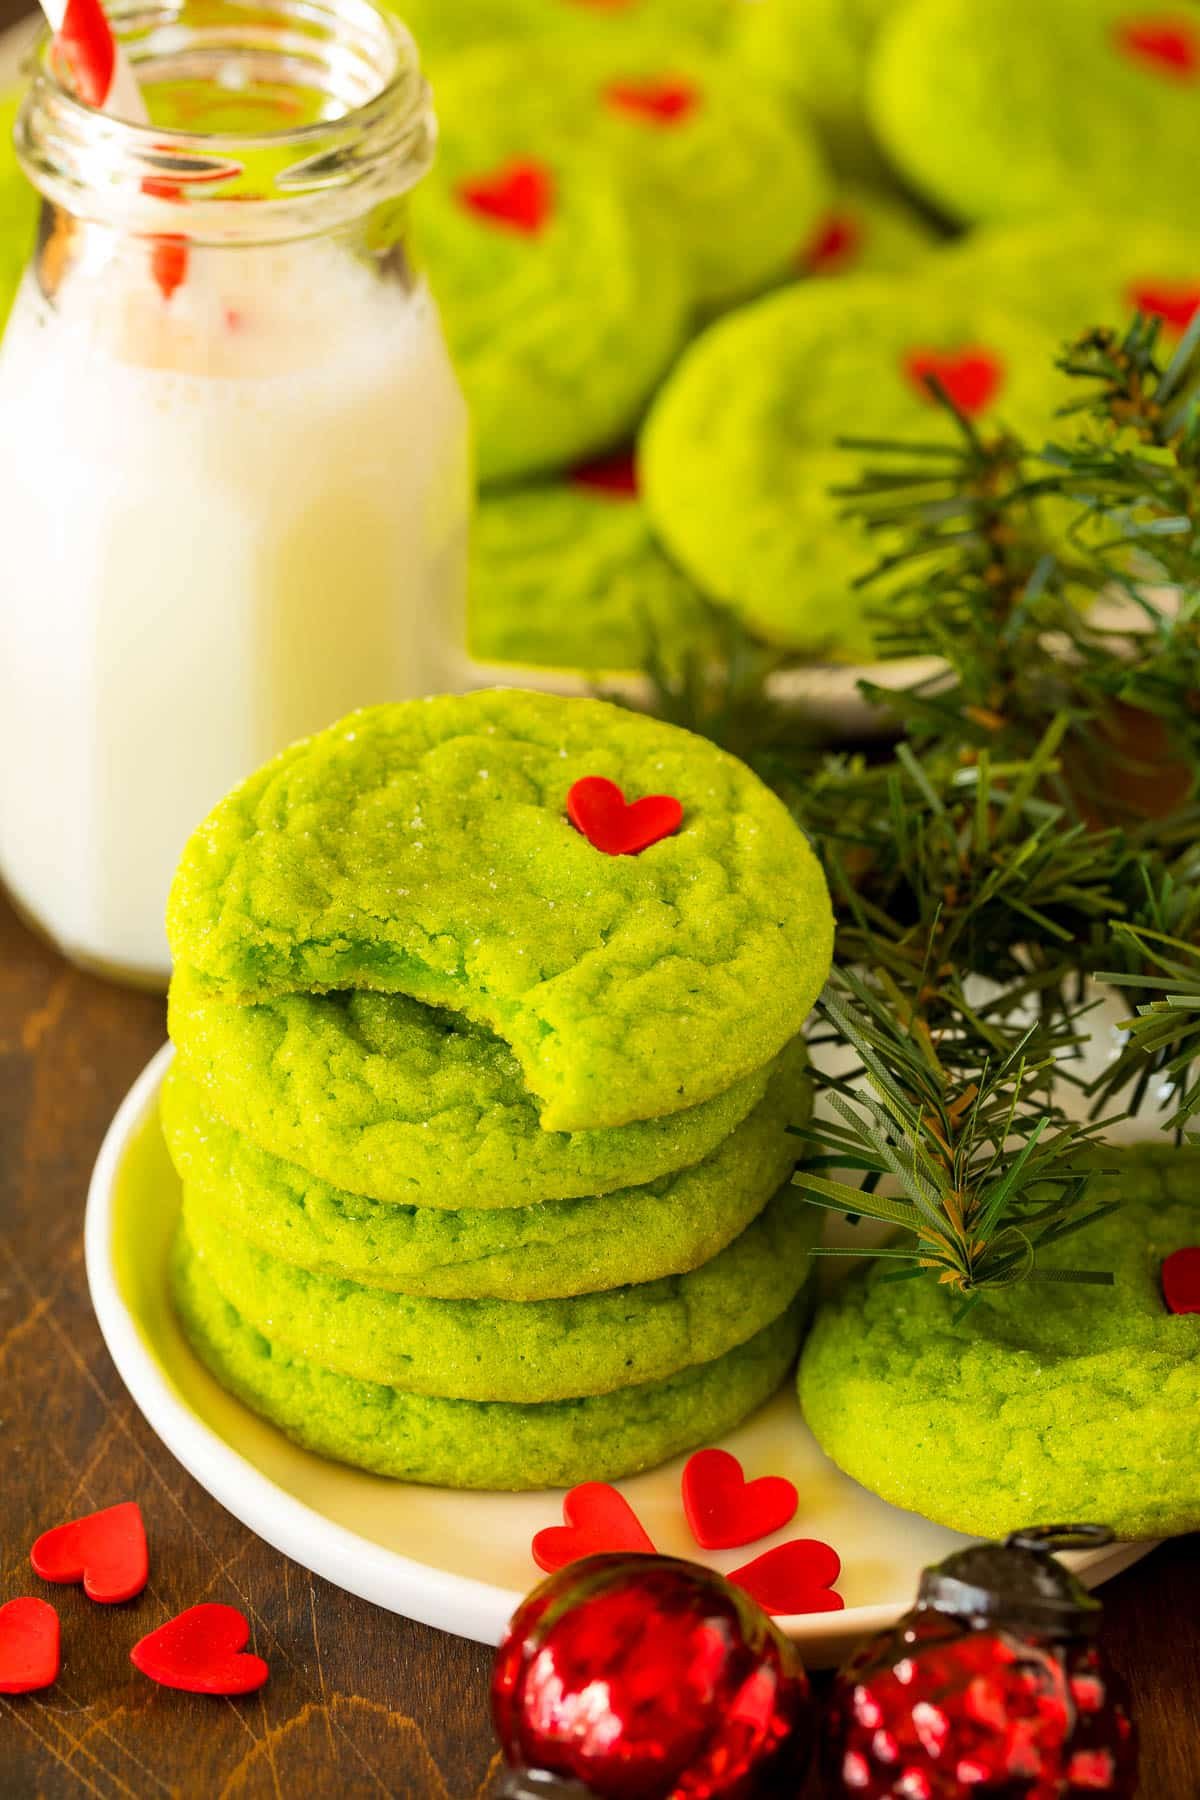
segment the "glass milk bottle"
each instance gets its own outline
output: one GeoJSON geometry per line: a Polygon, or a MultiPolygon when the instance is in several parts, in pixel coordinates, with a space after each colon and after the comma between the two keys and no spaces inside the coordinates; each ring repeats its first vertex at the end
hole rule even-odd
{"type": "Polygon", "coordinates": [[[0,874],[19,908],[77,961],[155,984],[166,977],[163,907],[173,867],[188,832],[225,791],[277,749],[360,705],[419,695],[441,686],[461,629],[469,476],[465,412],[429,292],[405,255],[406,198],[432,160],[434,125],[412,38],[364,0],[118,0],[108,11],[144,91],[153,125],[131,125],[88,109],[68,93],[45,49],[17,129],[18,155],[45,199],[39,241],[0,350],[0,874]]]}

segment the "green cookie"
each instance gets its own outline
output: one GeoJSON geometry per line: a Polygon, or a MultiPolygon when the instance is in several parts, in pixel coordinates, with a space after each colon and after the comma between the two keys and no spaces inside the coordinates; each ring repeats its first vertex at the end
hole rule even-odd
{"type": "MultiPolygon", "coordinates": [[[[287,992],[360,987],[399,991],[489,1026],[511,1045],[546,1132],[582,1132],[657,1118],[710,1100],[760,1069],[796,1035],[829,969],[832,940],[830,900],[818,862],[782,803],[737,759],[687,732],[598,701],[494,690],[366,710],[285,752],[224,800],[189,840],[172,891],[167,922],[174,955],[219,997],[240,1002],[287,992]],[[564,809],[575,782],[607,776],[630,798],[671,794],[684,809],[680,830],[634,855],[606,855],[571,825],[564,809]]],[[[681,1165],[668,1163],[609,1181],[613,1188],[681,1165]]],[[[363,1181],[337,1170],[330,1177],[366,1193],[363,1181]]],[[[734,1110],[738,1119],[760,1098],[761,1087],[734,1110]]],[[[688,1159],[699,1160],[733,1121],[688,1159]]]]}
{"type": "Polygon", "coordinates": [[[920,267],[943,240],[932,224],[905,201],[881,188],[862,183],[839,184],[832,203],[806,241],[799,245],[795,263],[797,274],[818,277],[906,274],[920,267]]]}
{"type": "Polygon", "coordinates": [[[724,1249],[759,1213],[796,1161],[795,1139],[783,1128],[807,1121],[812,1099],[800,1043],[786,1055],[762,1102],[705,1161],[683,1172],[613,1194],[495,1211],[473,1208],[455,1211],[381,1203],[339,1189],[258,1147],[223,1124],[205,1105],[200,1091],[176,1060],[164,1085],[161,1109],[168,1149],[182,1181],[206,1211],[260,1250],[301,1268],[397,1291],[446,1299],[487,1298],[530,1302],[644,1282],[694,1269],[724,1249]]]}
{"type": "Polygon", "coordinates": [[[595,49],[574,45],[489,45],[444,65],[437,82],[438,119],[456,161],[485,166],[516,152],[552,161],[569,145],[597,151],[621,176],[649,223],[657,258],[670,271],[682,255],[696,305],[708,309],[726,306],[761,290],[787,273],[797,243],[807,239],[829,199],[828,177],[812,133],[788,113],[771,88],[753,83],[726,64],[673,41],[635,40],[595,49]],[[522,97],[515,122],[513,93],[522,97]]]}
{"type": "Polygon", "coordinates": [[[20,168],[13,144],[14,126],[25,91],[22,87],[0,96],[0,325],[7,317],[28,260],[33,250],[39,203],[38,196],[20,168]]]}
{"type": "Polygon", "coordinates": [[[169,1027],[185,1068],[209,1109],[253,1143],[340,1188],[375,1200],[444,1210],[524,1208],[530,1204],[611,1193],[687,1168],[709,1156],[762,1100],[774,1065],[765,1065],[711,1100],[680,1112],[619,1127],[565,1132],[544,1130],[510,1049],[481,1027],[404,997],[363,992],[287,996],[255,1005],[235,1006],[205,998],[185,969],[176,971],[169,999],[169,1027]]]}
{"type": "Polygon", "coordinates": [[[1163,343],[1169,352],[1200,303],[1200,229],[1185,233],[1144,219],[1082,217],[979,230],[939,255],[934,268],[945,292],[984,292],[994,303],[1038,321],[1064,342],[1097,325],[1123,330],[1137,309],[1163,320],[1163,343]]]}
{"type": "Polygon", "coordinates": [[[710,612],[691,583],[668,561],[653,536],[643,508],[634,493],[606,491],[574,481],[482,497],[473,523],[468,645],[473,656],[485,662],[589,671],[596,674],[642,671],[653,654],[671,668],[681,668],[690,655],[715,655],[717,635],[710,612]]]}
{"type": "MultiPolygon", "coordinates": [[[[414,34],[424,55],[434,60],[486,43],[552,39],[579,46],[634,39],[644,34],[665,32],[703,42],[719,42],[739,9],[739,0],[613,0],[391,0],[391,5],[414,34]]],[[[524,97],[519,86],[512,97],[515,105],[524,97]]]]}
{"type": "Polygon", "coordinates": [[[816,120],[838,166],[852,172],[876,168],[881,162],[865,116],[864,87],[869,57],[880,25],[895,8],[896,0],[744,0],[730,41],[734,56],[758,78],[776,83],[799,110],[816,120]]]}
{"type": "Polygon", "coordinates": [[[1200,20],[1192,6],[1170,5],[1152,11],[1123,0],[917,0],[899,9],[881,36],[868,83],[871,118],[882,145],[906,176],[943,209],[967,222],[1070,215],[1083,208],[1161,218],[1187,229],[1196,218],[1192,175],[1200,154],[1200,115],[1194,82],[1200,69],[1200,20]]]}
{"type": "Polygon", "coordinates": [[[347,1376],[430,1396],[468,1400],[537,1403],[604,1393],[660,1380],[723,1355],[784,1313],[806,1280],[820,1216],[794,1189],[785,1188],[733,1242],[709,1262],[689,1273],[576,1297],[527,1302],[499,1299],[444,1300],[409,1296],[301,1270],[257,1251],[185,1188],[184,1226],[191,1248],[214,1283],[246,1323],[270,1335],[272,1343],[347,1376]]]}
{"type": "Polygon", "coordinates": [[[595,1397],[528,1406],[433,1399],[337,1375],[278,1349],[240,1319],[189,1252],[181,1234],[173,1261],[172,1286],[176,1308],[194,1349],[221,1383],[309,1450],[394,1478],[458,1488],[521,1490],[571,1486],[585,1480],[613,1480],[648,1468],[696,1445],[715,1441],[763,1403],[782,1381],[795,1354],[804,1318],[803,1300],[753,1338],[713,1363],[692,1368],[664,1382],[595,1397]]]}
{"type": "Polygon", "coordinates": [[[504,126],[491,134],[486,152],[449,129],[443,133],[435,168],[414,198],[413,242],[436,295],[451,352],[471,409],[480,479],[497,482],[524,477],[592,455],[627,437],[687,334],[688,294],[681,258],[664,252],[600,154],[565,143],[534,146],[518,115],[509,110],[504,126]]]}
{"type": "Polygon", "coordinates": [[[805,1418],[824,1449],[847,1473],[891,1502],[973,1536],[996,1537],[1036,1520],[1079,1519],[1110,1524],[1122,1537],[1159,1537],[1200,1527],[1200,1475],[1196,1455],[1200,1394],[1200,1317],[1169,1314],[1161,1295],[1160,1268],[1167,1253],[1200,1242],[1200,1153],[1163,1145],[1106,1155],[1121,1171],[1093,1182],[1094,1198],[1121,1198],[1123,1208],[1072,1239],[1047,1260],[1065,1266],[1109,1269],[1116,1276],[1116,1288],[1029,1284],[998,1294],[954,1326],[955,1295],[929,1280],[887,1284],[884,1263],[846,1281],[821,1308],[799,1372],[805,1418]]]}
{"type": "Polygon", "coordinates": [[[1056,344],[1035,326],[943,293],[933,278],[896,283],[865,278],[796,285],[717,324],[693,345],[661,394],[643,433],[639,463],[647,511],[666,547],[710,598],[729,605],[751,629],[778,644],[847,661],[871,655],[876,642],[867,611],[882,606],[883,592],[853,592],[852,581],[872,567],[888,546],[842,516],[845,503],[829,489],[856,481],[867,459],[863,452],[835,448],[841,436],[953,439],[959,428],[932,400],[921,373],[933,366],[976,421],[1028,429],[1041,441],[1067,388],[1052,367],[1056,344]]]}

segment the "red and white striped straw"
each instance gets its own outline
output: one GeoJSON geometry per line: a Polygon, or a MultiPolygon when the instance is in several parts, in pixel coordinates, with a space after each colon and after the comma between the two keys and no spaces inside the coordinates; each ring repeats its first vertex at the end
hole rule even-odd
{"type": "Polygon", "coordinates": [[[78,97],[87,104],[130,122],[147,123],[147,110],[131,66],[117,43],[100,0],[40,0],[41,7],[56,37],[56,43],[68,64],[78,97]]]}

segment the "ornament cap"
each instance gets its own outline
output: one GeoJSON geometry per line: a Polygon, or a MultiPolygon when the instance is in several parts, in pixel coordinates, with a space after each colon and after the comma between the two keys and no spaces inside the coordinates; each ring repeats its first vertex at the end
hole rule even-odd
{"type": "Polygon", "coordinates": [[[918,1609],[932,1609],[959,1617],[979,1626],[1005,1626],[1047,1638],[1071,1638],[1093,1634],[1098,1628],[1102,1607],[1075,1576],[1055,1558],[1058,1551],[1101,1547],[1114,1539],[1109,1527],[1090,1525],[1032,1527],[1011,1534],[1002,1542],[986,1542],[966,1548],[923,1572],[917,1598],[918,1609]]]}
{"type": "Polygon", "coordinates": [[[546,1771],[509,1769],[502,1778],[496,1792],[496,1800],[594,1800],[594,1791],[577,1781],[559,1776],[546,1771]]]}

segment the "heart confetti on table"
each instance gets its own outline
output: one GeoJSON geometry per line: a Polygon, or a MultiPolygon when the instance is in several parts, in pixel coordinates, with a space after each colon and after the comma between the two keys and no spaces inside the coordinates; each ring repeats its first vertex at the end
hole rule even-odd
{"type": "Polygon", "coordinates": [[[574,783],[567,797],[567,813],[572,823],[596,849],[611,855],[637,854],[654,844],[674,834],[682,824],[683,808],[677,798],[661,795],[646,796],[630,804],[617,784],[603,777],[587,776],[574,783]]]}
{"type": "Polygon", "coordinates": [[[554,208],[554,182],[550,169],[531,158],[512,162],[492,173],[462,182],[458,189],[459,200],[471,211],[505,228],[527,236],[538,235],[552,219],[554,208]]]}
{"type": "Polygon", "coordinates": [[[931,382],[935,382],[962,413],[969,417],[983,411],[998,394],[1003,378],[1003,366],[996,354],[980,348],[965,348],[958,351],[945,351],[918,349],[906,354],[903,365],[906,376],[931,401],[936,398],[931,382]]]}
{"type": "Polygon", "coordinates": [[[183,1691],[220,1696],[248,1694],[264,1686],[270,1671],[264,1659],[243,1650],[250,1637],[250,1624],[240,1611],[224,1604],[204,1603],[189,1608],[143,1638],[133,1648],[129,1657],[139,1671],[160,1685],[183,1691]]]}
{"type": "Polygon", "coordinates": [[[86,1596],[103,1604],[129,1601],[144,1589],[148,1576],[148,1546],[139,1504],[130,1500],[48,1530],[37,1539],[30,1553],[31,1566],[42,1579],[56,1583],[82,1582],[86,1596]]]}
{"type": "Polygon", "coordinates": [[[768,1475],[747,1482],[739,1459],[723,1449],[709,1448],[692,1455],[684,1469],[681,1481],[683,1510],[698,1545],[706,1549],[734,1548],[759,1540],[788,1524],[796,1514],[800,1497],[794,1484],[782,1476],[768,1475]]]}
{"type": "Polygon", "coordinates": [[[1143,313],[1161,319],[1171,330],[1181,333],[1189,326],[1200,305],[1200,285],[1193,282],[1147,282],[1132,283],[1128,291],[1129,303],[1143,313]]]}
{"type": "Polygon", "coordinates": [[[1161,1269],[1161,1283],[1164,1300],[1170,1312],[1177,1315],[1200,1314],[1200,1245],[1181,1248],[1164,1259],[1161,1269]]]}
{"type": "Polygon", "coordinates": [[[1200,72],[1200,34],[1186,21],[1177,17],[1162,16],[1128,20],[1116,28],[1115,37],[1118,49],[1127,60],[1141,64],[1156,73],[1181,81],[1192,81],[1200,72]]]}
{"type": "Polygon", "coordinates": [[[639,1552],[654,1554],[656,1549],[628,1501],[617,1489],[606,1483],[589,1482],[572,1489],[563,1500],[563,1526],[544,1528],[535,1535],[531,1547],[534,1560],[544,1572],[553,1573],[582,1557],[609,1552],[639,1552]]]}
{"type": "Polygon", "coordinates": [[[844,1601],[832,1588],[841,1571],[841,1560],[832,1547],[818,1540],[796,1539],[771,1550],[731,1573],[728,1579],[751,1595],[769,1614],[776,1616],[844,1610],[844,1601]]]}
{"type": "Polygon", "coordinates": [[[696,108],[701,97],[694,84],[679,78],[616,81],[605,89],[605,98],[611,109],[625,112],[660,126],[681,124],[696,108]]]}
{"type": "Polygon", "coordinates": [[[48,1602],[36,1597],[19,1597],[0,1607],[0,1694],[14,1695],[38,1691],[53,1684],[60,1671],[60,1626],[57,1611],[48,1602]]]}

